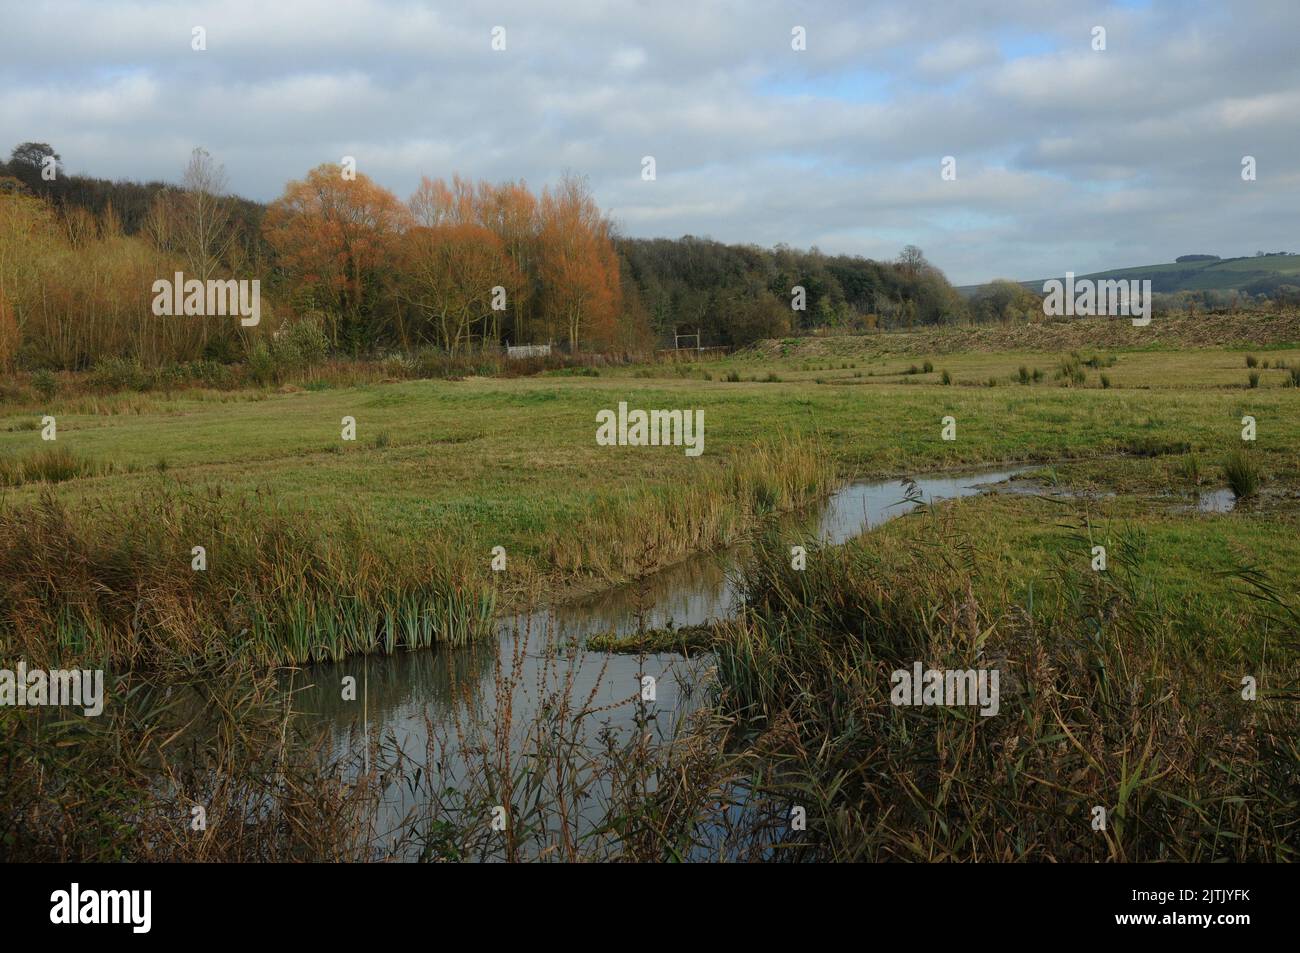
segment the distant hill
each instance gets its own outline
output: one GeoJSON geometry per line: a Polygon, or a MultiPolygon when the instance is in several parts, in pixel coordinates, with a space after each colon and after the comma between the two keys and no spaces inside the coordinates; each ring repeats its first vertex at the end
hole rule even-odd
{"type": "MultiPolygon", "coordinates": [[[[1239,291],[1254,294],[1269,294],[1282,285],[1300,285],[1300,254],[1273,254],[1236,258],[1186,261],[1116,269],[1076,276],[1076,280],[1083,278],[1095,280],[1151,280],[1153,293],[1171,293],[1179,291],[1239,291]]],[[[1050,279],[1019,282],[1026,288],[1040,294],[1045,281],[1050,279]]],[[[969,285],[957,287],[957,291],[968,298],[983,285],[969,285]]]]}

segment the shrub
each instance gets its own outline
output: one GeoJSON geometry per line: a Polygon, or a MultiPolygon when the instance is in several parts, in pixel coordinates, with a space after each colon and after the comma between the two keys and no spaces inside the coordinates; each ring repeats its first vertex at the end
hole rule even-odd
{"type": "Polygon", "coordinates": [[[284,324],[272,339],[270,350],[276,366],[279,372],[304,370],[323,362],[328,352],[328,339],[317,323],[310,318],[301,318],[284,324]]]}
{"type": "Polygon", "coordinates": [[[1259,364],[1256,356],[1247,354],[1245,358],[1245,364],[1247,368],[1254,368],[1259,364]]]}
{"type": "Polygon", "coordinates": [[[48,400],[53,398],[58,388],[58,383],[54,374],[50,370],[42,369],[32,374],[32,385],[43,399],[48,400]]]}
{"type": "Polygon", "coordinates": [[[941,380],[942,384],[946,385],[950,385],[952,382],[952,378],[948,370],[944,369],[941,374],[941,380]]]}
{"type": "Polygon", "coordinates": [[[1111,386],[1111,381],[1108,375],[1104,373],[1100,374],[1100,382],[1103,389],[1109,389],[1111,386]]]}
{"type": "Polygon", "coordinates": [[[1023,365],[1019,367],[1018,374],[1018,380],[1020,384],[1027,385],[1030,381],[1030,374],[1028,368],[1023,365]]]}
{"type": "Polygon", "coordinates": [[[923,361],[923,372],[928,374],[933,372],[934,368],[933,363],[929,360],[923,361]]]}
{"type": "Polygon", "coordinates": [[[261,384],[269,384],[275,381],[277,372],[275,360],[270,349],[264,341],[258,341],[249,352],[247,362],[249,375],[254,382],[261,384]]]}
{"type": "Polygon", "coordinates": [[[1259,387],[1260,375],[1257,371],[1252,371],[1248,376],[1248,387],[1252,389],[1259,387]]]}
{"type": "Polygon", "coordinates": [[[94,388],[110,392],[125,390],[145,391],[150,389],[153,382],[138,360],[119,357],[108,357],[96,363],[89,376],[89,382],[94,388]]]}
{"type": "Polygon", "coordinates": [[[1064,386],[1081,386],[1086,383],[1086,372],[1082,361],[1077,353],[1072,353],[1069,357],[1061,360],[1055,376],[1057,380],[1061,380],[1064,386]]]}

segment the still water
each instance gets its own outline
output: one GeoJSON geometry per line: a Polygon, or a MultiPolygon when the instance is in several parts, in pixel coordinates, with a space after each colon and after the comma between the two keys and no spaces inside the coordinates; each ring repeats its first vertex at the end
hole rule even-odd
{"type": "MultiPolygon", "coordinates": [[[[449,786],[466,767],[463,756],[447,749],[445,739],[465,736],[467,725],[500,720],[507,701],[514,730],[509,733],[512,753],[534,742],[528,727],[537,711],[558,705],[562,693],[590,712],[587,743],[639,729],[667,741],[681,720],[704,700],[711,656],[611,655],[581,649],[587,635],[702,623],[727,617],[739,602],[734,576],[745,550],[741,547],[697,556],[639,581],[575,601],[500,620],[497,638],[468,647],[359,658],[312,666],[294,674],[295,708],[305,718],[327,725],[336,754],[345,755],[379,739],[423,763],[436,762],[449,786]],[[654,702],[640,706],[645,675],[654,678],[654,702]],[[357,700],[343,700],[342,684],[346,675],[355,677],[357,700]],[[510,698],[497,697],[504,683],[510,698]]],[[[899,481],[849,483],[810,511],[789,516],[779,524],[790,545],[837,545],[920,505],[975,495],[1027,468],[917,478],[911,486],[899,481]]],[[[385,794],[386,829],[397,828],[403,816],[420,809],[419,794],[396,782],[385,794]]]]}

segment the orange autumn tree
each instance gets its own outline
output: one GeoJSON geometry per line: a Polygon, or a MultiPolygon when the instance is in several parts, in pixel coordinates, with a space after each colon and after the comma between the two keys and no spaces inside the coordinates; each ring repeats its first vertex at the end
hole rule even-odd
{"type": "Polygon", "coordinates": [[[537,200],[524,183],[507,182],[497,185],[480,182],[475,197],[475,219],[499,237],[514,266],[518,282],[513,286],[503,281],[508,293],[508,311],[513,341],[518,344],[531,343],[534,310],[538,292],[536,275],[539,251],[539,213],[537,200]]]}
{"type": "Polygon", "coordinates": [[[401,297],[419,317],[416,326],[408,330],[404,324],[400,333],[406,345],[412,332],[454,354],[471,341],[476,327],[484,340],[495,340],[499,332],[498,322],[501,312],[493,309],[493,289],[519,283],[517,273],[500,239],[489,230],[473,223],[432,226],[419,225],[409,229],[403,238],[399,259],[402,275],[399,285],[401,297]]]}
{"type": "MultiPolygon", "coordinates": [[[[492,186],[477,187],[456,175],[449,187],[443,180],[424,178],[408,203],[413,225],[404,237],[399,262],[402,274],[400,296],[417,314],[417,330],[452,353],[471,340],[476,326],[483,342],[499,343],[503,310],[493,307],[500,288],[507,308],[521,297],[528,283],[501,235],[488,226],[492,186]]],[[[403,324],[398,335],[405,342],[410,335],[403,324]]]]}
{"type": "Polygon", "coordinates": [[[612,229],[592,197],[584,180],[567,174],[554,190],[545,188],[540,205],[539,270],[543,294],[543,312],[549,326],[567,336],[571,350],[577,351],[580,343],[606,344],[613,340],[621,307],[620,270],[612,239],[612,229]]]}
{"type": "Polygon", "coordinates": [[[303,181],[290,181],[282,195],[268,209],[262,233],[279,256],[282,267],[322,306],[329,318],[331,343],[338,347],[341,326],[355,334],[380,297],[379,289],[387,277],[387,260],[409,223],[411,214],[395,196],[360,172],[346,179],[339,164],[323,164],[311,170],[303,181]]]}

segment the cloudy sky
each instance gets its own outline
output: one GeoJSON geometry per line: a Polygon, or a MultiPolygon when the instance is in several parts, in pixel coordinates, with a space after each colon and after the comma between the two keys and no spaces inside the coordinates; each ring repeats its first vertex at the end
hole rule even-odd
{"type": "Polygon", "coordinates": [[[851,0],[841,3],[773,2],[407,2],[403,0],[226,0],[211,2],[30,1],[6,6],[0,42],[0,149],[28,139],[52,143],[71,173],[177,180],[192,146],[204,145],[225,165],[233,191],[267,201],[314,165],[355,155],[359,169],[405,198],[423,175],[525,180],[538,188],[567,170],[583,174],[624,234],[789,245],[889,259],[913,242],[957,284],[1167,261],[1184,253],[1243,254],[1300,247],[1295,233],[1300,201],[1300,2],[1296,0],[1163,0],[1093,3],[1083,0],[851,0]],[[1242,156],[1256,157],[1257,181],[1242,181],[1242,156]],[[642,157],[654,156],[657,178],[642,180],[642,157]],[[956,159],[956,180],[940,177],[943,157],[956,159]],[[191,49],[194,27],[206,30],[206,51],[191,49]],[[505,27],[505,51],[492,50],[492,30],[505,27]],[[806,50],[791,49],[795,26],[806,32],[806,50]],[[1093,51],[1096,26],[1105,27],[1105,51],[1093,51]]]}

